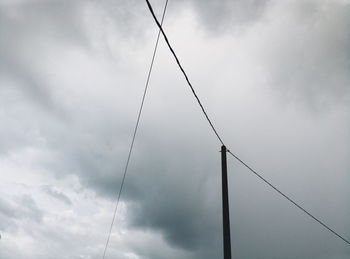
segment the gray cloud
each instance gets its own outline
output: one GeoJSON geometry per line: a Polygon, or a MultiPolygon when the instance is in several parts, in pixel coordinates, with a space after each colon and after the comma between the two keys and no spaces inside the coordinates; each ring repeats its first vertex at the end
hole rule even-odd
{"type": "MultiPolygon", "coordinates": [[[[55,82],[49,81],[45,72],[55,73],[50,66],[57,61],[54,52],[59,52],[63,48],[78,48],[86,51],[93,50],[97,51],[102,50],[109,55],[115,54],[118,47],[118,41],[121,37],[125,40],[142,35],[142,20],[137,25],[135,17],[140,14],[140,5],[133,1],[106,1],[98,3],[94,1],[56,1],[37,0],[33,1],[21,1],[13,3],[0,2],[0,74],[2,79],[12,81],[12,87],[18,87],[37,104],[42,105],[44,109],[54,110],[57,114],[63,112],[52,90],[55,82]],[[91,25],[90,20],[95,18],[99,21],[91,25]],[[46,62],[46,67],[42,67],[42,62],[46,62]],[[110,32],[114,32],[114,36],[110,36],[110,32]]],[[[6,83],[1,83],[1,87],[5,87],[6,83]]]]}
{"type": "Polygon", "coordinates": [[[344,2],[336,1],[332,2],[326,1],[304,1],[298,2],[288,1],[284,3],[276,3],[266,22],[267,26],[258,33],[258,37],[263,38],[260,49],[265,63],[265,67],[270,74],[273,85],[290,100],[301,100],[317,110],[338,103],[349,103],[349,91],[350,79],[348,71],[350,71],[350,54],[349,50],[350,38],[349,28],[350,22],[350,5],[344,2]],[[287,16],[281,12],[288,8],[287,16]]]}
{"type": "Polygon", "coordinates": [[[76,1],[70,4],[66,1],[59,2],[55,1],[31,1],[20,5],[15,4],[13,5],[4,3],[0,5],[0,29],[1,33],[0,46],[0,74],[4,77],[10,78],[19,84],[17,85],[37,102],[42,104],[46,107],[52,106],[53,102],[50,90],[43,83],[42,73],[37,66],[38,60],[42,58],[49,44],[53,42],[59,44],[62,40],[66,43],[72,44],[84,41],[84,34],[82,34],[80,17],[77,16],[79,8],[76,1]],[[36,37],[31,37],[34,33],[36,37]]]}
{"type": "Polygon", "coordinates": [[[253,23],[260,19],[264,13],[265,8],[269,1],[265,0],[234,1],[224,0],[226,1],[205,0],[207,1],[195,0],[190,1],[185,1],[186,4],[190,4],[197,14],[204,26],[212,32],[217,33],[229,32],[238,27],[246,26],[248,24],[253,23]]]}
{"type": "Polygon", "coordinates": [[[46,193],[55,198],[67,204],[68,205],[72,205],[72,203],[68,196],[56,189],[52,186],[44,186],[43,189],[46,193]]]}
{"type": "Polygon", "coordinates": [[[11,201],[7,201],[2,199],[0,201],[0,212],[3,219],[1,222],[1,227],[4,231],[7,227],[11,227],[16,225],[15,220],[31,220],[37,222],[42,222],[43,212],[41,209],[40,210],[34,200],[29,195],[24,195],[19,197],[18,197],[11,201]]]}
{"type": "Polygon", "coordinates": [[[41,209],[40,210],[36,203],[30,196],[24,195],[21,197],[19,197],[17,202],[20,207],[20,209],[16,208],[17,213],[17,217],[24,218],[28,218],[33,220],[39,223],[42,221],[43,213],[41,209]]]}
{"type": "MultiPolygon", "coordinates": [[[[214,238],[218,238],[218,225],[220,221],[219,212],[219,206],[212,206],[220,204],[218,193],[211,191],[209,182],[218,184],[216,177],[210,177],[207,171],[211,164],[204,164],[193,171],[195,167],[195,162],[189,162],[185,158],[192,155],[190,152],[183,152],[182,154],[176,153],[176,157],[182,165],[177,164],[173,166],[169,166],[168,156],[164,156],[158,155],[157,161],[161,163],[163,168],[153,168],[154,171],[148,172],[156,162],[155,161],[151,164],[146,163],[148,170],[144,172],[147,173],[147,179],[138,180],[143,196],[133,210],[131,215],[134,217],[132,224],[138,227],[157,229],[162,232],[165,238],[173,245],[191,251],[195,251],[204,246],[208,246],[215,250],[210,244],[214,238]],[[212,204],[207,203],[212,200],[212,204]],[[163,164],[167,161],[167,165],[163,164]]],[[[145,170],[139,169],[132,173],[137,174],[138,178],[143,177],[139,174],[145,170]]],[[[157,154],[161,154],[158,148],[153,148],[157,154]]],[[[173,144],[175,151],[179,149],[173,144]]]]}
{"type": "MultiPolygon", "coordinates": [[[[52,2],[37,1],[9,8],[2,5],[0,46],[1,62],[1,73],[4,77],[18,80],[19,90],[13,91],[10,83],[1,89],[0,106],[7,113],[1,117],[9,130],[0,128],[1,144],[1,158],[6,158],[26,148],[40,150],[39,155],[29,161],[27,166],[54,176],[60,180],[75,175],[81,185],[80,191],[94,191],[94,202],[114,199],[119,187],[139,101],[150,50],[153,45],[155,28],[145,6],[136,2],[116,2],[72,1],[52,2]],[[66,116],[56,116],[58,108],[66,116]]],[[[217,258],[221,257],[220,175],[218,146],[193,101],[166,50],[161,46],[152,83],[122,198],[127,207],[126,218],[128,230],[152,233],[153,237],[139,243],[118,237],[118,241],[111,244],[110,255],[120,258],[127,258],[127,252],[137,254],[141,258],[217,258]],[[156,241],[157,247],[147,243],[159,234],[164,242],[156,241]]],[[[203,64],[196,64],[194,80],[210,112],[229,143],[272,179],[306,205],[345,235],[349,235],[349,226],[344,223],[349,216],[347,179],[349,149],[345,143],[350,137],[340,129],[348,129],[347,112],[311,122],[273,105],[273,99],[259,99],[256,88],[253,93],[243,92],[249,85],[232,79],[233,65],[225,59],[217,61],[213,56],[213,61],[219,68],[207,73],[203,64]],[[214,92],[211,84],[212,74],[218,74],[214,92]],[[322,151],[326,146],[331,154],[326,158],[322,151]],[[342,121],[342,125],[327,126],[342,121]],[[338,176],[330,178],[329,171],[338,176]],[[323,206],[320,199],[328,199],[323,206]],[[329,206],[338,213],[330,213],[329,206]]],[[[319,98],[315,90],[316,86],[326,93],[327,99],[335,93],[328,87],[335,78],[341,78],[335,89],[346,92],[348,79],[346,45],[347,9],[334,5],[332,11],[311,1],[310,5],[291,4],[295,9],[289,10],[282,4],[252,1],[223,2],[213,1],[192,1],[174,8],[186,8],[190,6],[204,28],[222,33],[217,40],[237,24],[243,25],[257,35],[251,43],[258,50],[273,85],[283,85],[311,98],[319,98]],[[294,26],[290,31],[277,22],[287,14],[286,23],[294,26]],[[301,46],[292,43],[297,35],[301,46]]],[[[236,164],[232,171],[232,185],[231,201],[234,254],[239,258],[289,258],[327,258],[348,257],[349,251],[339,242],[266,190],[265,186],[248,178],[246,172],[236,164]]],[[[79,258],[79,254],[91,253],[91,258],[98,258],[105,236],[92,237],[105,231],[83,232],[91,226],[78,220],[72,212],[76,206],[64,192],[49,186],[44,188],[43,193],[71,205],[55,218],[54,212],[36,233],[30,225],[25,230],[39,240],[49,239],[44,249],[58,253],[72,252],[71,258],[79,258]]],[[[44,214],[31,197],[23,197],[11,203],[0,200],[1,219],[3,230],[12,217],[30,217],[37,223],[42,222],[44,214]]],[[[202,47],[187,39],[189,51],[202,47]]],[[[236,68],[241,78],[247,76],[239,70],[243,65],[236,68]]],[[[222,55],[228,56],[233,54],[228,48],[222,55]]],[[[178,9],[171,14],[173,18],[180,13],[178,9]]],[[[161,8],[160,0],[156,6],[158,12],[161,8]]],[[[95,214],[85,208],[86,215],[95,214]]],[[[241,51],[250,51],[249,45],[241,51]]],[[[253,69],[249,76],[254,78],[253,69]]]]}

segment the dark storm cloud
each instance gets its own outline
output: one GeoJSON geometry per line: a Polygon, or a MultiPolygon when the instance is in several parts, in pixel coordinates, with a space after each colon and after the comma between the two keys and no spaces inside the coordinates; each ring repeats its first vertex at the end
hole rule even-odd
{"type": "MultiPolygon", "coordinates": [[[[6,102],[6,111],[12,119],[5,121],[15,130],[7,132],[1,129],[2,138],[6,138],[19,127],[29,135],[23,140],[23,132],[17,140],[21,147],[34,146],[42,149],[45,155],[32,162],[61,178],[70,175],[76,175],[83,186],[96,192],[97,196],[113,200],[119,189],[136,113],[140,92],[135,90],[142,80],[133,70],[114,71],[115,66],[104,74],[97,74],[99,80],[93,81],[93,72],[84,69],[85,61],[80,63],[84,76],[67,83],[57,75],[56,82],[64,92],[63,96],[58,95],[51,81],[42,79],[43,70],[40,57],[42,43],[55,51],[62,44],[67,48],[73,46],[91,53],[95,53],[93,41],[97,35],[90,35],[82,20],[87,19],[81,12],[88,3],[93,13],[102,10],[101,21],[96,31],[104,32],[98,35],[106,46],[110,32],[104,29],[109,23],[102,22],[109,19],[113,22],[112,29],[129,39],[127,43],[138,40],[139,33],[145,28],[156,29],[152,21],[143,17],[135,23],[140,14],[150,18],[145,4],[134,1],[109,1],[98,3],[91,1],[30,1],[16,8],[2,5],[0,47],[0,73],[19,81],[21,94],[11,92],[1,98],[10,97],[18,102],[14,105],[6,102]],[[56,111],[41,112],[32,107],[33,102],[61,107],[69,115],[63,118],[52,116],[56,111]],[[111,72],[119,79],[109,82],[99,81],[111,72]],[[90,86],[98,90],[89,92],[90,86]]],[[[213,140],[197,110],[186,110],[194,100],[173,94],[168,94],[152,100],[148,105],[152,112],[145,113],[135,147],[122,198],[130,207],[127,217],[130,227],[145,231],[150,230],[161,234],[171,247],[193,253],[187,258],[219,258],[221,254],[219,156],[217,143],[213,140]]],[[[314,91],[306,86],[329,85],[328,78],[340,78],[340,89],[347,89],[348,54],[345,50],[348,42],[347,26],[348,22],[347,8],[340,8],[330,15],[329,23],[321,18],[327,10],[317,12],[302,7],[293,11],[292,20],[298,31],[320,22],[318,30],[308,30],[299,40],[307,39],[299,48],[289,47],[290,38],[285,44],[281,44],[280,52],[286,55],[275,55],[275,48],[270,52],[272,77],[277,81],[287,81],[291,73],[298,82],[294,86],[301,91],[314,91]],[[296,52],[302,60],[291,62],[296,52]],[[316,82],[316,74],[325,75],[316,82]],[[313,53],[309,62],[308,56],[303,53],[313,53]],[[303,18],[299,25],[298,15],[303,18]],[[325,61],[332,61],[330,66],[325,61]],[[338,15],[341,19],[335,20],[338,15]]],[[[282,259],[287,252],[293,255],[289,258],[320,256],[329,246],[324,246],[321,252],[308,252],[306,245],[318,246],[318,240],[307,242],[317,233],[324,233],[311,228],[309,234],[300,233],[294,250],[277,242],[284,238],[291,242],[295,232],[286,238],[283,233],[294,230],[294,224],[283,229],[285,221],[274,215],[282,215],[290,220],[298,215],[295,211],[285,214],[278,210],[261,208],[259,201],[266,202],[256,194],[240,198],[246,189],[237,184],[234,189],[241,191],[235,195],[235,211],[243,211],[235,214],[234,235],[238,250],[238,258],[271,258],[278,254],[282,259]],[[266,252],[265,247],[273,247],[275,242],[282,245],[266,252]],[[255,242],[252,250],[250,240],[255,242]]],[[[252,24],[268,11],[268,1],[197,1],[181,2],[181,9],[190,5],[208,31],[225,31],[239,24],[252,24]]],[[[0,199],[0,215],[5,221],[19,213],[40,222],[43,214],[30,197],[22,197],[16,201],[18,206],[0,199]]],[[[64,244],[65,249],[73,246],[58,232],[44,230],[38,234],[64,244]]],[[[44,188],[46,193],[68,204],[73,204],[66,195],[49,186],[44,188]]],[[[161,87],[171,93],[174,84],[184,84],[175,80],[176,76],[163,76],[161,87]]],[[[281,149],[276,142],[281,142],[268,135],[270,152],[281,149]]],[[[283,27],[276,38],[295,36],[283,27]]],[[[279,15],[283,16],[289,11],[282,8],[279,15]]],[[[251,115],[239,124],[247,125],[251,115]]],[[[156,8],[160,10],[162,2],[158,0],[156,8]]],[[[348,252],[339,245],[339,253],[348,252]]],[[[236,130],[246,131],[235,124],[236,130]]],[[[289,157],[282,157],[281,161],[288,161],[289,157]]],[[[248,143],[257,154],[257,148],[248,143]]],[[[146,259],[151,252],[144,251],[146,259]]],[[[257,130],[263,126],[253,124],[257,130]]],[[[292,143],[284,142],[291,149],[292,143]]],[[[277,208],[284,208],[281,201],[277,208]]],[[[238,140],[235,149],[241,147],[238,140]]],[[[227,104],[231,100],[227,93],[227,104]]],[[[179,2],[174,2],[169,4],[175,6],[179,2]]],[[[9,150],[8,145],[2,150],[9,150]]]]}
{"type": "Polygon", "coordinates": [[[132,223],[135,227],[150,228],[160,231],[168,242],[176,247],[191,251],[195,251],[204,247],[208,246],[215,250],[210,242],[219,235],[218,230],[218,225],[220,221],[219,212],[219,196],[217,192],[211,190],[210,186],[215,187],[218,183],[214,173],[212,177],[208,172],[210,167],[214,171],[211,164],[217,160],[208,158],[206,159],[212,162],[204,163],[196,166],[195,161],[200,158],[190,151],[180,152],[181,147],[173,143],[168,143],[172,148],[178,162],[172,163],[167,155],[160,155],[162,149],[167,150],[167,145],[160,149],[156,147],[152,149],[158,154],[156,161],[149,156],[139,162],[138,170],[130,172],[142,180],[138,180],[138,188],[142,191],[143,195],[136,204],[132,211],[133,218],[132,223]],[[194,161],[188,161],[185,157],[192,157],[194,161]],[[154,163],[161,164],[161,167],[155,167],[154,163]],[[145,173],[146,177],[141,176],[145,173]]]}

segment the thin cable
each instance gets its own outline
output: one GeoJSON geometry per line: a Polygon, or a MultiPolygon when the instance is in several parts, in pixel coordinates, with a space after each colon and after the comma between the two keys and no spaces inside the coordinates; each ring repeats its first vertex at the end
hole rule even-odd
{"type": "MultiPolygon", "coordinates": [[[[205,116],[216,136],[223,146],[224,144],[222,140],[207,114],[189,79],[172,47],[169,42],[168,38],[162,28],[162,24],[158,22],[158,21],[155,15],[152,7],[149,1],[150,0],[146,0],[149,9],[156,23],[166,42],[177,63],[185,78],[191,90],[202,110],[205,116]]],[[[276,187],[264,178],[258,173],[254,170],[238,157],[232,153],[228,149],[228,153],[230,154],[242,164],[257,176],[277,192],[302,211],[332,233],[341,239],[345,242],[350,245],[350,241],[349,241],[334,230],[328,226],[305,209],[290,198],[276,187]]]]}
{"type": "MultiPolygon", "coordinates": [[[[106,258],[105,257],[113,227],[117,212],[118,207],[119,205],[120,199],[124,184],[131,156],[136,136],[141,116],[148,88],[151,75],[155,58],[158,46],[160,35],[160,31],[159,29],[158,33],[153,53],[151,63],[149,69],[145,86],[143,94],[142,99],[137,118],[130,147],[126,163],[122,180],[119,191],[115,208],[112,220],[110,227],[108,236],[104,250],[102,259],[106,258]]],[[[161,22],[162,25],[163,23],[166,11],[168,4],[168,0],[166,0],[165,6],[163,12],[161,22]]]]}
{"type": "Polygon", "coordinates": [[[230,151],[226,151],[230,154],[243,165],[273,189],[282,196],[302,211],[307,215],[317,222],[322,226],[341,239],[345,242],[350,245],[350,241],[345,238],[334,230],[328,226],[323,222],[314,216],[309,212],[281,191],[267,180],[238,157],[230,151]]]}
{"type": "Polygon", "coordinates": [[[155,21],[165,40],[178,65],[184,76],[187,82],[201,109],[210,125],[216,136],[223,146],[224,144],[222,140],[214,126],[211,121],[204,108],[192,85],[188,77],[172,47],[170,44],[168,39],[165,33],[162,28],[162,24],[160,24],[155,15],[152,7],[149,1],[150,0],[146,0],[149,9],[155,21]]]}

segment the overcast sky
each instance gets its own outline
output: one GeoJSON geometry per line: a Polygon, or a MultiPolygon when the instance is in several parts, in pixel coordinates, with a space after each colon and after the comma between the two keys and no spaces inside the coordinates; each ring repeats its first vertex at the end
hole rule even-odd
{"type": "MultiPolygon", "coordinates": [[[[158,30],[144,0],[0,0],[0,259],[98,259],[102,256],[147,74],[158,30]]],[[[350,238],[350,2],[346,0],[235,0],[169,0],[164,28],[207,111],[227,147],[300,204],[346,238],[350,238]]],[[[220,144],[211,130],[162,38],[159,48],[131,161],[106,258],[131,259],[205,259],[222,258],[220,144]]],[[[233,159],[228,158],[232,245],[233,257],[245,259],[300,258],[341,259],[350,258],[350,246],[319,225],[277,194],[233,159]]],[[[153,0],[155,12],[159,18],[166,1],[153,0]]]]}

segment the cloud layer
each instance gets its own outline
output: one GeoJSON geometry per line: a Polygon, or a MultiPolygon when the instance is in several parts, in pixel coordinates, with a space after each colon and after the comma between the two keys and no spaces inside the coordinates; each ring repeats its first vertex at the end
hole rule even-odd
{"type": "MultiPolygon", "coordinates": [[[[0,120],[3,125],[0,129],[0,195],[0,258],[101,258],[112,214],[115,196],[118,191],[157,30],[143,1],[28,1],[0,1],[0,120]]],[[[349,3],[342,1],[221,1],[193,1],[170,2],[165,29],[212,119],[230,149],[239,154],[283,190],[345,236],[350,236],[349,177],[349,70],[349,3]]],[[[165,45],[160,44],[148,95],[108,253],[109,258],[172,258],[197,259],[222,257],[220,186],[220,147],[202,115],[165,45]]],[[[229,160],[232,239],[234,255],[239,258],[348,258],[350,251],[346,245],[289,205],[232,160],[229,160]]],[[[164,2],[154,1],[156,13],[160,15],[164,2]]]]}

